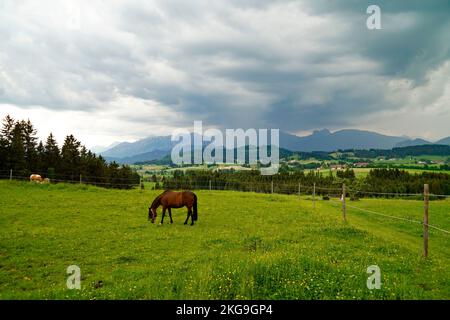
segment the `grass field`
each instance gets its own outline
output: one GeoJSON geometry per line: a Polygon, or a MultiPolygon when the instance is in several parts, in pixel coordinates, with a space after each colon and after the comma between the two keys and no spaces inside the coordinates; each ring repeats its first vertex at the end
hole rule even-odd
{"type": "MultiPolygon", "coordinates": [[[[430,230],[430,258],[422,258],[422,225],[383,218],[349,209],[347,223],[342,222],[340,208],[328,201],[318,201],[314,211],[310,200],[293,196],[216,191],[198,191],[199,205],[199,220],[194,227],[183,225],[186,214],[185,209],[173,210],[174,224],[157,225],[147,222],[147,207],[159,192],[148,190],[111,190],[81,185],[37,185],[21,182],[0,181],[0,299],[299,299],[450,299],[450,235],[434,230],[430,230]],[[82,275],[81,290],[66,289],[66,268],[70,265],[79,265],[82,275]],[[366,284],[368,275],[365,270],[371,265],[377,265],[381,268],[382,282],[380,290],[368,290],[366,284]]],[[[421,220],[423,202],[404,200],[363,200],[349,204],[394,215],[421,220]]],[[[450,200],[431,202],[430,223],[450,230],[450,200]]]]}

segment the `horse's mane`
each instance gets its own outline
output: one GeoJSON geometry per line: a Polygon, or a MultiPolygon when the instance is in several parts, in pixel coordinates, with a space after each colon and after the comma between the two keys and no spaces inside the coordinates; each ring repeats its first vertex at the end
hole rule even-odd
{"type": "Polygon", "coordinates": [[[170,191],[171,190],[165,190],[164,192],[155,198],[150,207],[151,208],[153,208],[158,205],[161,198],[164,194],[170,191]]]}

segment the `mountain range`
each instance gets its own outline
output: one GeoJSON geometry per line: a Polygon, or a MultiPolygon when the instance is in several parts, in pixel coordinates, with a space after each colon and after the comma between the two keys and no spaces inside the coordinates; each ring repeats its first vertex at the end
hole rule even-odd
{"type": "Polygon", "coordinates": [[[449,145],[450,145],[450,137],[446,137],[448,138],[444,138],[436,142],[436,144],[449,145]]]}
{"type": "Polygon", "coordinates": [[[90,151],[94,152],[92,153],[100,154],[122,143],[120,142],[115,142],[107,146],[94,146],[90,148],[90,151]]]}
{"type": "MultiPolygon", "coordinates": [[[[389,136],[374,132],[354,129],[347,129],[331,132],[327,129],[315,130],[311,135],[301,137],[285,132],[280,132],[279,147],[292,151],[301,151],[305,152],[320,151],[330,152],[335,150],[358,149],[391,149],[397,147],[404,147],[418,145],[433,144],[443,144],[450,145],[450,137],[444,138],[436,142],[432,142],[422,139],[413,139],[403,136],[389,136]]],[[[105,150],[95,152],[102,155],[108,161],[116,161],[120,163],[131,163],[161,159],[169,154],[176,143],[171,141],[171,136],[157,136],[142,139],[135,142],[128,142],[116,143],[105,150]]],[[[97,150],[101,149],[97,146],[97,150]]]]}

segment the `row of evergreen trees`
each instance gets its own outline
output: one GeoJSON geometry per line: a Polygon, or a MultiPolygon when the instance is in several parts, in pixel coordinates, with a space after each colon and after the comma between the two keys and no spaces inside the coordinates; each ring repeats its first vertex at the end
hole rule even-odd
{"type": "Polygon", "coordinates": [[[262,176],[258,170],[240,171],[229,171],[191,170],[185,171],[177,170],[171,178],[165,177],[159,186],[163,189],[202,189],[227,190],[246,191],[268,193],[272,192],[272,184],[274,193],[295,194],[299,192],[299,187],[302,194],[312,194],[313,185],[316,185],[316,195],[328,196],[340,196],[342,184],[346,184],[350,196],[355,197],[391,197],[388,193],[419,194],[423,192],[424,183],[430,184],[430,189],[433,194],[450,194],[450,175],[443,173],[432,173],[426,172],[418,174],[412,174],[406,171],[397,169],[372,169],[365,178],[356,178],[353,170],[348,169],[344,171],[339,171],[335,174],[312,171],[282,172],[272,176],[262,176]]]}
{"type": "Polygon", "coordinates": [[[274,193],[295,194],[299,192],[311,194],[314,183],[316,186],[316,195],[339,195],[343,181],[349,181],[354,180],[354,176],[349,172],[339,177],[322,173],[312,170],[306,171],[284,172],[269,176],[261,174],[259,170],[236,171],[232,170],[189,170],[185,171],[177,170],[173,172],[173,177],[165,177],[160,186],[164,189],[206,189],[210,188],[216,190],[229,190],[268,193],[272,192],[272,186],[274,193]]]}
{"type": "Polygon", "coordinates": [[[82,181],[107,187],[124,188],[129,188],[139,183],[139,175],[127,166],[119,166],[116,162],[108,163],[100,156],[95,155],[84,146],[72,135],[66,136],[63,145],[59,147],[51,132],[45,142],[37,140],[37,132],[30,120],[15,120],[8,115],[4,118],[0,136],[0,176],[4,178],[8,176],[11,169],[15,177],[27,178],[31,173],[37,173],[54,181],[79,181],[81,175],[82,181]]]}

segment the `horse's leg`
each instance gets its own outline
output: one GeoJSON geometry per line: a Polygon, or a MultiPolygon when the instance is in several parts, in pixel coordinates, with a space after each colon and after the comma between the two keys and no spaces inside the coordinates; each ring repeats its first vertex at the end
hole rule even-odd
{"type": "Polygon", "coordinates": [[[170,220],[171,225],[173,222],[171,210],[170,206],[168,209],[170,220]]]}
{"type": "Polygon", "coordinates": [[[162,214],[162,216],[161,223],[159,224],[163,224],[163,220],[165,215],[166,207],[163,207],[162,214]]]}
{"type": "Polygon", "coordinates": [[[188,223],[189,217],[191,213],[191,211],[188,206],[188,211],[186,221],[185,219],[184,225],[186,225],[188,223]]]}
{"type": "Polygon", "coordinates": [[[192,207],[188,207],[189,213],[191,217],[191,224],[189,225],[193,226],[194,224],[193,216],[192,211],[192,207]]]}

